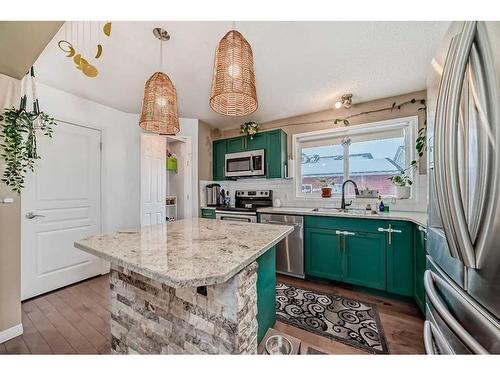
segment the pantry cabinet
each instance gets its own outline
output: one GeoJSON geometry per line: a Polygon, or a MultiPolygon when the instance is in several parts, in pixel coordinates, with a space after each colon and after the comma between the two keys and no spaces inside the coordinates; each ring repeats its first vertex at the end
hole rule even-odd
{"type": "Polygon", "coordinates": [[[399,221],[342,218],[332,217],[306,216],[305,221],[305,264],[306,276],[319,277],[372,288],[406,296],[413,296],[414,289],[413,284],[414,271],[413,266],[413,225],[407,222],[399,221]]]}
{"type": "Polygon", "coordinates": [[[241,136],[230,138],[217,140],[213,142],[213,180],[217,181],[224,180],[225,155],[228,153],[235,153],[249,151],[259,150],[263,149],[265,153],[266,165],[266,178],[285,178],[285,168],[287,160],[287,136],[285,132],[279,129],[269,131],[258,133],[251,138],[246,136],[241,136]]]}

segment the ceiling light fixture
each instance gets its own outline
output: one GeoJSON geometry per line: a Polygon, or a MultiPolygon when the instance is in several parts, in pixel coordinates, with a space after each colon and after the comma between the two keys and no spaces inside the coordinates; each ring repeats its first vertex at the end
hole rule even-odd
{"type": "Polygon", "coordinates": [[[253,55],[251,47],[247,40],[238,31],[234,30],[234,22],[232,31],[231,29],[220,41],[216,50],[213,72],[213,78],[209,103],[211,108],[216,112],[228,116],[244,116],[252,113],[258,108],[253,60],[253,55]]]}
{"type": "Polygon", "coordinates": [[[153,31],[154,36],[160,40],[160,58],[159,71],[153,74],[148,80],[145,85],[143,102],[141,116],[139,125],[144,130],[159,134],[174,135],[180,131],[177,105],[177,96],[175,87],[169,77],[165,73],[161,72],[163,60],[163,42],[169,40],[170,36],[167,31],[161,28],[155,28],[153,31]]]}
{"type": "Polygon", "coordinates": [[[339,108],[343,107],[347,109],[351,107],[352,103],[352,94],[343,94],[340,99],[336,101],[335,105],[334,105],[336,109],[341,109],[339,108]]]}

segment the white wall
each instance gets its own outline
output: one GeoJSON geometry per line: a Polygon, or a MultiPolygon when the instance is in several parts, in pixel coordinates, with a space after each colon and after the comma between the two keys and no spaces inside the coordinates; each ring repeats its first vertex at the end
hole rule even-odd
{"type": "MultiPolygon", "coordinates": [[[[123,228],[136,227],[140,225],[140,134],[141,130],[138,125],[139,116],[135,114],[128,114],[73,95],[44,85],[38,84],[38,93],[41,109],[56,119],[100,129],[102,133],[103,144],[102,159],[102,216],[103,232],[108,232],[123,228]]],[[[56,126],[53,132],[58,132],[56,126]]]]}

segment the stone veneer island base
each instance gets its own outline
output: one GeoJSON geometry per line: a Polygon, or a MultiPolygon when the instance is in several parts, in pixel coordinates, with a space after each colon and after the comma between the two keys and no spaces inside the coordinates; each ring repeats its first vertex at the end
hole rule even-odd
{"type": "Polygon", "coordinates": [[[90,237],[76,242],[75,246],[111,262],[111,319],[112,352],[116,354],[257,354],[258,340],[274,322],[274,301],[275,279],[274,274],[275,244],[288,235],[294,228],[289,226],[228,222],[206,219],[192,219],[107,235],[90,237]]]}
{"type": "Polygon", "coordinates": [[[256,291],[257,263],[254,262],[225,283],[207,286],[205,296],[192,287],[174,288],[121,267],[113,267],[111,274],[111,316],[112,352],[122,354],[152,353],[159,354],[257,354],[257,295],[256,291]]]}

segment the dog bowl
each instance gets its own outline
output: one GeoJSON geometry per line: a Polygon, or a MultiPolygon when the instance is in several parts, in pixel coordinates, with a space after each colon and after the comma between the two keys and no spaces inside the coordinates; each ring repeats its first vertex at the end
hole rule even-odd
{"type": "Polygon", "coordinates": [[[266,352],[271,355],[287,355],[291,353],[292,349],[292,345],[290,341],[285,337],[281,335],[274,335],[269,337],[266,341],[265,346],[266,352]]]}

